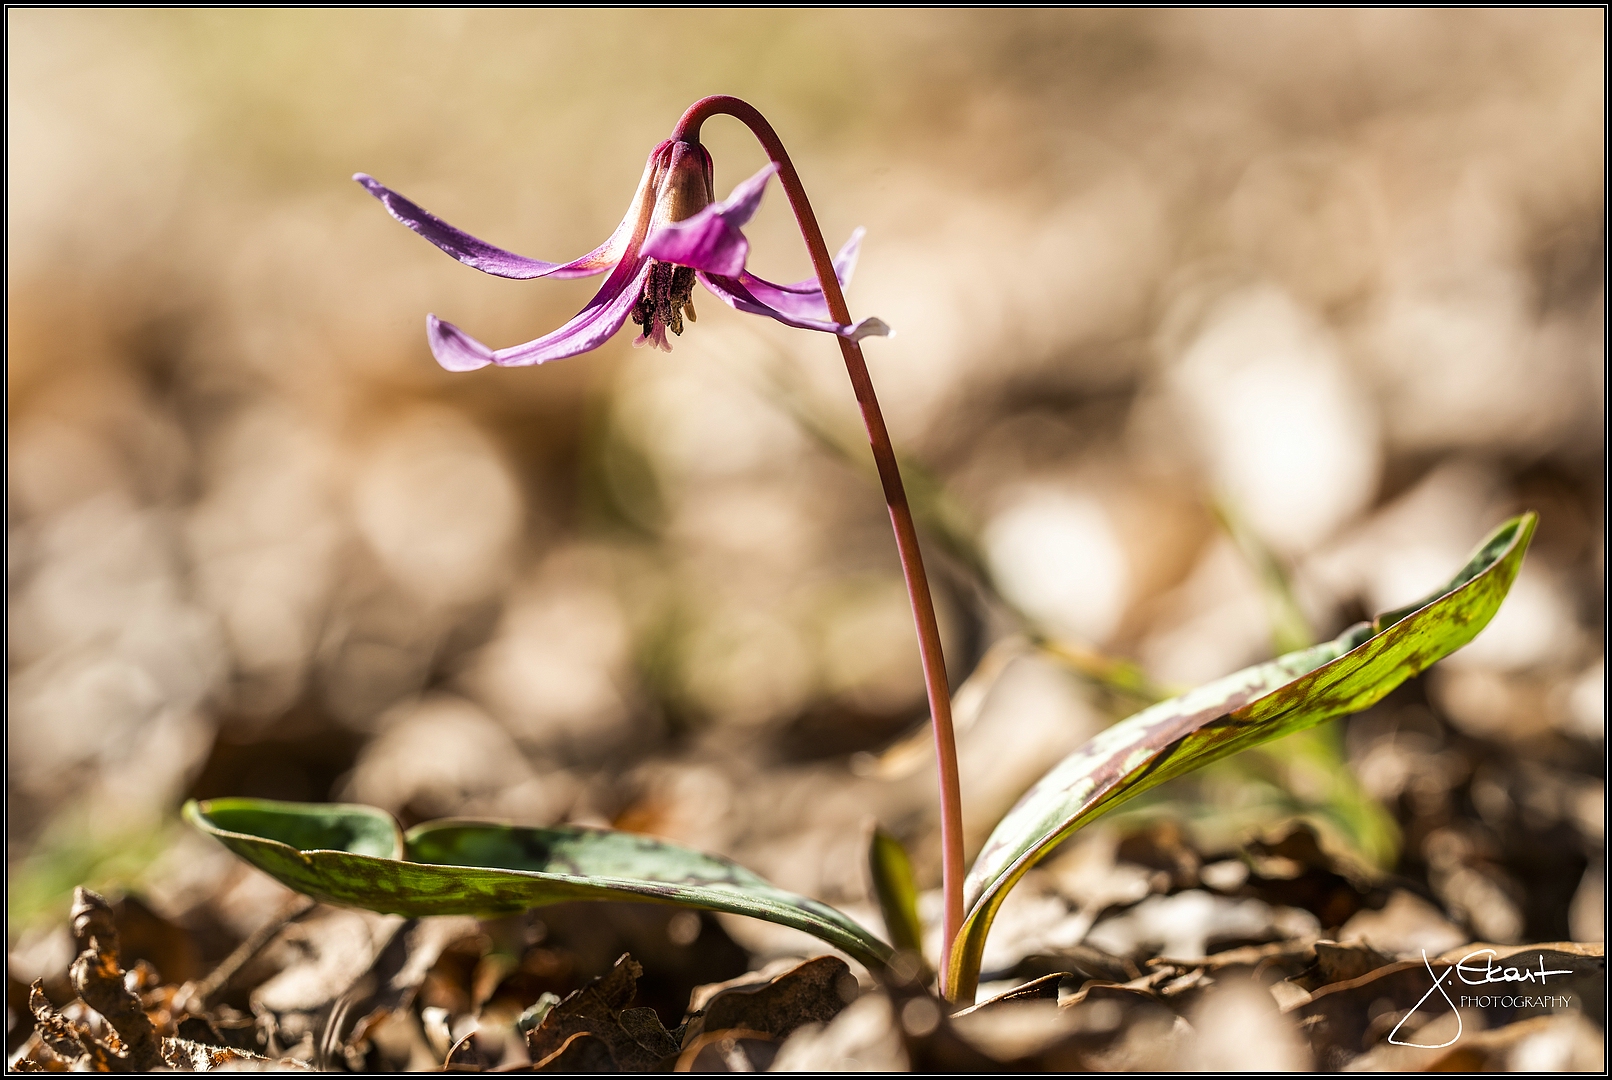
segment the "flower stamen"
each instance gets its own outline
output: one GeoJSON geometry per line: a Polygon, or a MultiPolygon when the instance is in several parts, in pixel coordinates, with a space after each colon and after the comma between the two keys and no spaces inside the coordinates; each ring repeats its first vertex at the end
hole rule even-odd
{"type": "Polygon", "coordinates": [[[671,351],[670,343],[666,339],[666,330],[679,337],[683,331],[685,311],[690,322],[696,321],[692,300],[692,290],[697,277],[694,268],[652,260],[643,290],[632,310],[631,320],[644,329],[634,343],[635,347],[648,343],[663,351],[671,351]]]}

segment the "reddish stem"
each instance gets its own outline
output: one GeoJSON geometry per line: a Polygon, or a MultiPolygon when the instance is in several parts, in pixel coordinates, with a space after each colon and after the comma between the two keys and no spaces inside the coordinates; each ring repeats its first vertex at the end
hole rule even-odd
{"type": "MultiPolygon", "coordinates": [[[[944,934],[939,967],[942,994],[949,997],[950,954],[962,924],[963,839],[959,773],[941,639],[915,529],[895,454],[859,344],[843,336],[837,337],[868,434],[892,524],[915,622],[937,752],[942,815],[944,934]]],[[[834,321],[845,326],[852,321],[823,236],[797,172],[776,132],[758,110],[744,101],[730,96],[711,96],[694,103],[679,121],[672,137],[697,144],[702,123],[711,116],[726,114],[738,119],[750,129],[778,169],[779,178],[789,200],[834,321]]]]}

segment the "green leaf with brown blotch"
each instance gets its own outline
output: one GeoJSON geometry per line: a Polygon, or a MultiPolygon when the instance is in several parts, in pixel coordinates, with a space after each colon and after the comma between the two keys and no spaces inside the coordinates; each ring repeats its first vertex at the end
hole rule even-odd
{"type": "Polygon", "coordinates": [[[297,891],[329,903],[412,916],[454,914],[495,915],[571,900],[651,901],[749,916],[808,932],[876,970],[890,958],[891,947],[829,905],[779,889],[755,873],[724,859],[651,837],[617,831],[566,826],[530,828],[466,821],[430,821],[403,834],[389,814],[371,807],[289,803],[266,800],[230,798],[185,804],[184,818],[252,864],[297,891]]]}
{"type": "Polygon", "coordinates": [[[1503,524],[1481,546],[1453,581],[1437,593],[1352,628],[1335,640],[1254,666],[1153,706],[1104,731],[1063,760],[1025,794],[990,835],[965,884],[967,914],[952,951],[950,985],[961,1001],[971,999],[977,983],[981,954],[994,915],[1010,889],[1042,857],[1092,819],[1152,787],[1230,754],[1372,705],[1405,680],[1469,642],[1489,622],[1511,588],[1536,524],[1537,516],[1529,512],[1503,524]]]}

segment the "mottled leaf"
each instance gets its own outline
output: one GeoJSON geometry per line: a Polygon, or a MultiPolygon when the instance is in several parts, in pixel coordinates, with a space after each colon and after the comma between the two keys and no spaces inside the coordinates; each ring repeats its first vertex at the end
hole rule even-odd
{"type": "Polygon", "coordinates": [[[1538,519],[1529,512],[1497,528],[1448,586],[1424,599],[1352,628],[1335,640],[1258,665],[1153,706],[1104,731],[1062,761],[1022,797],[989,837],[965,884],[968,913],[953,949],[951,985],[964,1001],[974,993],[984,941],[996,911],[1009,890],[1037,860],[1091,819],[1156,785],[1238,751],[1374,704],[1399,684],[1470,641],[1489,622],[1511,587],[1538,519]]]}
{"type": "Polygon", "coordinates": [[[881,967],[891,954],[890,947],[843,914],[821,902],[781,890],[754,873],[727,860],[647,836],[581,827],[528,828],[464,821],[426,822],[403,836],[388,813],[369,807],[286,803],[247,799],[221,799],[184,806],[186,819],[248,861],[295,890],[330,903],[410,916],[509,913],[567,900],[651,901],[744,915],[802,930],[840,949],[871,968],[881,967]]]}

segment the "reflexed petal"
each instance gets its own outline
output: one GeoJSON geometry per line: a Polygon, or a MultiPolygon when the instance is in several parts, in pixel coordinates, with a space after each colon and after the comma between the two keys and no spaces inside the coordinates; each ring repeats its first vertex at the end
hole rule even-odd
{"type": "Polygon", "coordinates": [[[831,320],[825,296],[813,281],[809,289],[775,285],[745,271],[738,276],[738,283],[744,287],[754,299],[770,307],[797,317],[819,320],[831,320]]]}
{"type": "Polygon", "coordinates": [[[501,249],[456,228],[365,174],[355,174],[354,179],[386,206],[393,217],[462,263],[492,275],[515,279],[550,277],[565,279],[591,276],[608,270],[623,257],[650,191],[656,156],[661,151],[659,146],[651,154],[637,191],[624,219],[607,241],[590,253],[567,263],[551,263],[522,256],[501,249]]]}
{"type": "Polygon", "coordinates": [[[793,327],[831,333],[858,341],[870,336],[891,336],[893,332],[889,326],[879,318],[868,318],[851,325],[842,325],[829,320],[797,315],[762,302],[740,279],[701,272],[698,276],[704,286],[725,303],[739,311],[769,317],[793,327]]]}
{"type": "MultiPolygon", "coordinates": [[[[866,232],[866,228],[858,226],[833,259],[833,264],[836,276],[842,288],[848,287],[857,264],[860,246],[866,232]]],[[[820,291],[818,280],[814,277],[789,285],[771,287],[790,292],[801,292],[820,291]]]]}
{"type": "Polygon", "coordinates": [[[777,163],[769,162],[755,174],[735,187],[726,201],[714,204],[705,211],[718,214],[735,226],[743,226],[752,218],[758,207],[768,180],[778,172],[777,163]]]}
{"type": "MultiPolygon", "coordinates": [[[[778,285],[757,277],[746,270],[738,275],[739,280],[757,300],[773,308],[798,317],[825,320],[833,319],[816,277],[789,285],[778,285]]],[[[842,289],[848,285],[856,264],[860,243],[866,230],[858,227],[834,259],[835,272],[842,289]]]]}
{"type": "Polygon", "coordinates": [[[859,321],[843,331],[839,332],[841,336],[847,337],[854,341],[860,341],[868,337],[895,337],[895,330],[878,317],[869,317],[859,321]]]}
{"type": "Polygon", "coordinates": [[[453,324],[441,320],[433,314],[428,314],[427,319],[428,340],[434,357],[443,368],[452,372],[462,372],[476,370],[492,363],[493,350],[472,338],[453,324]]]}
{"type": "Polygon", "coordinates": [[[685,221],[661,225],[653,230],[645,242],[643,254],[650,258],[729,277],[739,274],[743,269],[750,245],[740,229],[755,213],[768,180],[777,172],[777,165],[769,162],[762,170],[736,187],[726,201],[710,205],[685,221]]]}
{"type": "Polygon", "coordinates": [[[861,242],[867,232],[864,227],[858,226],[834,258],[833,264],[837,278],[842,288],[848,287],[858,261],[861,242]]]}
{"type": "Polygon", "coordinates": [[[494,351],[450,324],[431,316],[428,320],[428,339],[438,363],[450,371],[473,370],[490,363],[502,366],[529,366],[569,357],[597,348],[617,332],[626,321],[643,289],[650,263],[640,258],[632,265],[619,265],[592,300],[573,319],[557,330],[525,344],[494,351]]]}

